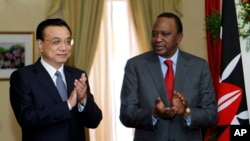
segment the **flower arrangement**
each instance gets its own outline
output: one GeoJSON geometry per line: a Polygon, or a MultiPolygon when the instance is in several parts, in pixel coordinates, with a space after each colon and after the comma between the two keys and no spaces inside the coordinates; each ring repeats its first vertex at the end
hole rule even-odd
{"type": "MultiPolygon", "coordinates": [[[[238,3],[236,3],[237,13],[238,26],[239,32],[239,36],[246,40],[247,41],[246,46],[246,50],[247,52],[250,51],[250,0],[238,0],[238,3]]],[[[212,39],[217,39],[215,40],[219,41],[220,32],[221,20],[221,15],[219,11],[215,11],[215,12],[207,16],[205,20],[206,24],[206,28],[210,35],[212,39]]]]}
{"type": "Polygon", "coordinates": [[[250,34],[250,0],[239,0],[239,3],[237,5],[239,9],[238,15],[238,19],[239,21],[238,20],[239,36],[240,36],[244,38],[248,37],[250,34]]]}

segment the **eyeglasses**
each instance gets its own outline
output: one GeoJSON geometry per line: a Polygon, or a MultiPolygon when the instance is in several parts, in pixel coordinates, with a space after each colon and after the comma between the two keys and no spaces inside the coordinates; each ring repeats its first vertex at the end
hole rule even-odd
{"type": "Polygon", "coordinates": [[[61,45],[64,41],[65,46],[66,45],[72,46],[74,44],[74,40],[72,39],[67,39],[63,41],[64,40],[58,39],[53,39],[51,40],[45,40],[43,41],[48,41],[53,45],[58,46],[56,45],[61,45]]]}

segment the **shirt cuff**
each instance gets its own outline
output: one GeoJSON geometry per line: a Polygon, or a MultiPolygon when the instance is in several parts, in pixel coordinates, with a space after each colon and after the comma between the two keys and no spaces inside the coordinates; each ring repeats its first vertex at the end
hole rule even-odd
{"type": "Polygon", "coordinates": [[[80,103],[79,101],[78,104],[78,110],[79,112],[83,112],[83,111],[85,107],[85,105],[80,103]]]}
{"type": "Polygon", "coordinates": [[[191,124],[191,116],[189,115],[186,119],[185,117],[186,123],[189,127],[191,124]]]}
{"type": "Polygon", "coordinates": [[[152,122],[154,126],[155,126],[158,120],[158,118],[155,118],[153,115],[152,117],[152,122]]]}
{"type": "Polygon", "coordinates": [[[72,108],[69,102],[67,101],[68,106],[69,110],[72,110],[72,108]]]}

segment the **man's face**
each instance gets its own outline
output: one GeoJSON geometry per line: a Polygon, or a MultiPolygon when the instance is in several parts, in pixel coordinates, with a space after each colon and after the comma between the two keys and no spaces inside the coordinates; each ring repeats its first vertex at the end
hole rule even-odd
{"type": "Polygon", "coordinates": [[[72,45],[72,38],[68,29],[64,26],[49,26],[45,28],[44,33],[44,39],[43,41],[39,40],[37,42],[38,46],[43,58],[46,62],[52,66],[57,69],[64,63],[65,63],[70,56],[71,55],[72,45]]]}
{"type": "Polygon", "coordinates": [[[152,33],[151,44],[154,51],[159,55],[166,58],[169,58],[176,52],[178,45],[180,42],[182,38],[182,33],[178,33],[177,30],[176,24],[173,18],[169,18],[161,17],[156,20],[153,26],[152,33]]]}

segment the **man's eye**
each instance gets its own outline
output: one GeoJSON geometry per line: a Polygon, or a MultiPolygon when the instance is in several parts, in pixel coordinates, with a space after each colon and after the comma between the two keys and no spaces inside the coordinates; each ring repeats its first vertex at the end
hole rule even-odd
{"type": "Polygon", "coordinates": [[[71,40],[68,40],[66,41],[68,45],[71,45],[72,40],[71,42],[71,40]]]}
{"type": "Polygon", "coordinates": [[[158,34],[156,32],[152,32],[151,35],[153,37],[154,37],[158,34]]]}
{"type": "Polygon", "coordinates": [[[59,40],[54,40],[51,42],[55,45],[61,44],[59,43],[62,41],[59,40]]]}
{"type": "Polygon", "coordinates": [[[171,34],[168,32],[163,32],[162,33],[161,32],[162,36],[166,36],[171,34]]]}

